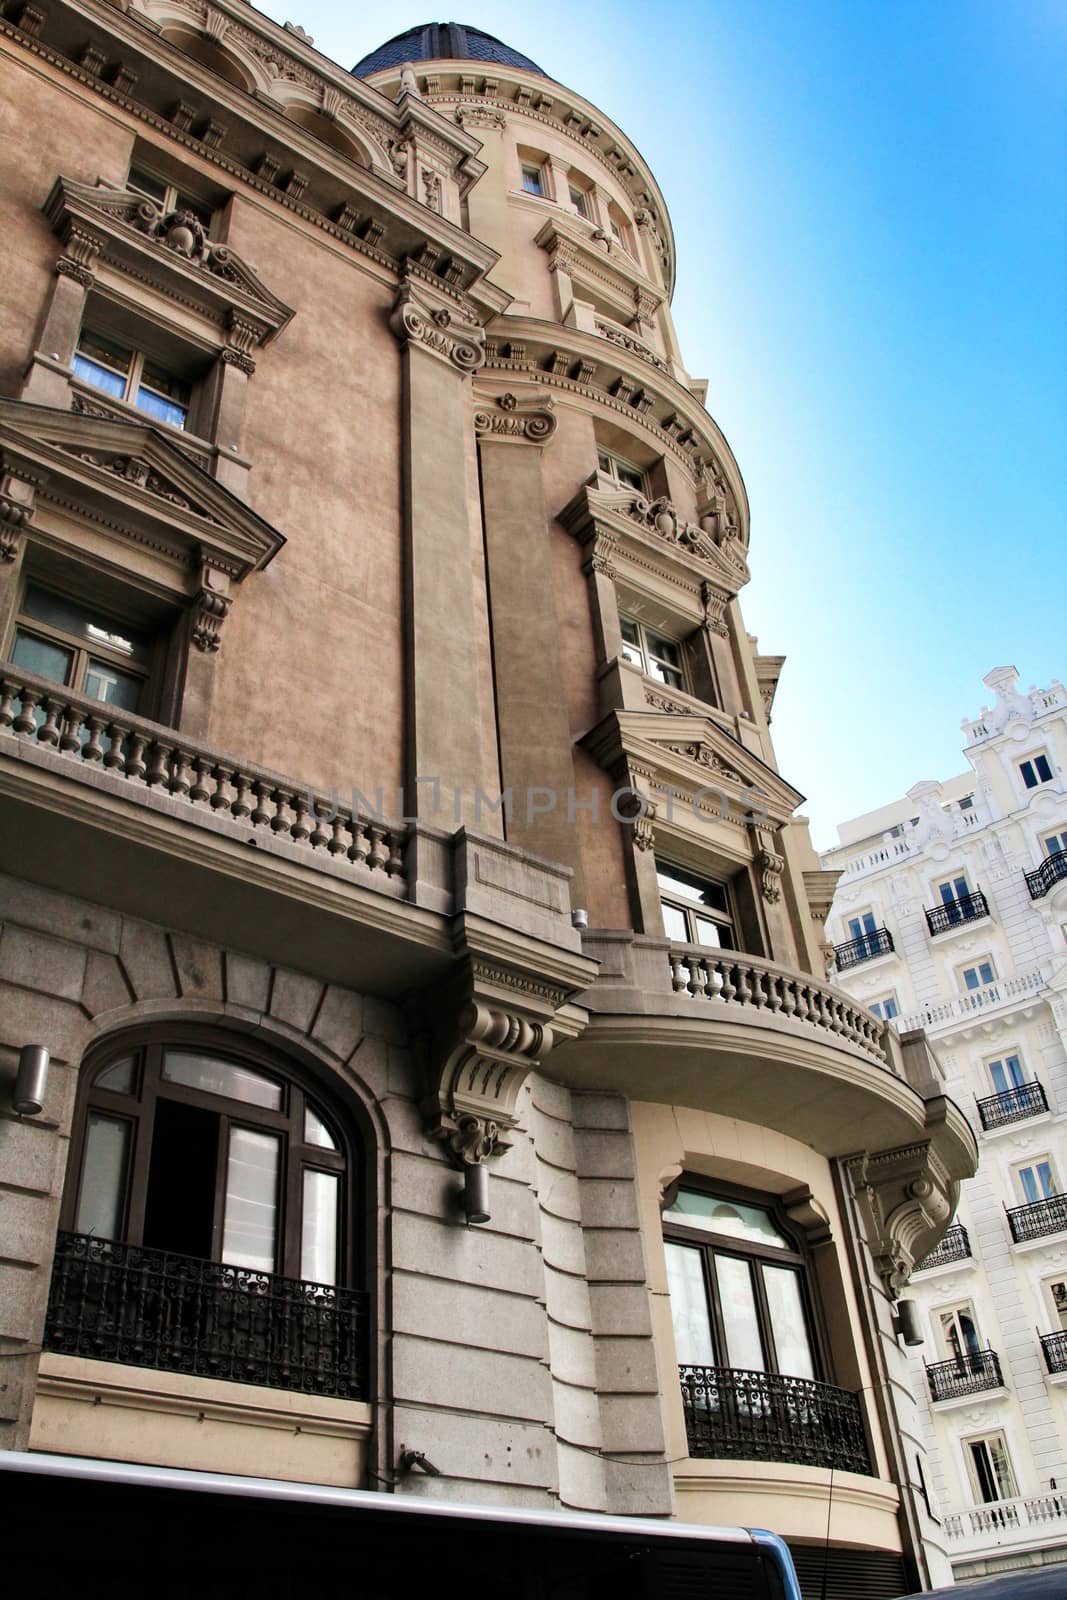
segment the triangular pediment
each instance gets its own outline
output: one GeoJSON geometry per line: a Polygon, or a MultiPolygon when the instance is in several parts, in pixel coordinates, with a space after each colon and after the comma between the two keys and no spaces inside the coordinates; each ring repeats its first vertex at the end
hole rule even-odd
{"type": "Polygon", "coordinates": [[[285,542],[283,535],[207,472],[161,430],[137,420],[85,415],[19,401],[0,400],[0,455],[5,469],[33,482],[38,502],[52,501],[106,526],[108,530],[184,559],[207,559],[238,580],[267,564],[285,542]]]}
{"type": "Polygon", "coordinates": [[[741,542],[732,534],[723,516],[712,507],[699,524],[681,517],[666,496],[649,499],[634,490],[606,486],[598,474],[593,476],[558,515],[558,520],[582,544],[606,539],[616,553],[645,565],[651,561],[666,573],[675,572],[682,581],[707,581],[720,593],[733,598],[749,580],[750,573],[741,542]]]}
{"type": "Polygon", "coordinates": [[[805,797],[710,716],[679,708],[664,700],[664,708],[651,708],[647,711],[612,711],[580,741],[606,771],[615,774],[624,768],[652,773],[653,783],[685,794],[712,789],[729,801],[740,819],[762,808],[776,827],[786,823],[805,797]]]}

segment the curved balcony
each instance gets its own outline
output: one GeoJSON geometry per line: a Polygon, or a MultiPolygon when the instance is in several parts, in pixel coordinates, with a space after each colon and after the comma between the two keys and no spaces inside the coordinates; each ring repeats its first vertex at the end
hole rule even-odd
{"type": "Polygon", "coordinates": [[[935,1403],[958,1399],[985,1392],[1002,1388],[1004,1384],[998,1354],[990,1348],[983,1351],[961,1354],[955,1358],[926,1366],[927,1381],[931,1398],[935,1403]]]}
{"type": "Polygon", "coordinates": [[[1035,900],[1044,897],[1054,885],[1067,877],[1067,851],[1060,850],[1050,855],[1035,869],[1024,873],[1026,885],[1031,899],[1035,900]]]}
{"type": "Polygon", "coordinates": [[[545,1068],[579,1087],[613,1089],[638,1099],[705,1109],[776,1129],[831,1157],[910,1145],[933,1134],[941,1157],[954,1178],[970,1175],[977,1157],[974,1136],[957,1106],[944,1098],[938,1070],[920,1046],[903,1049],[895,1031],[831,984],[761,957],[730,950],[688,946],[634,933],[596,930],[583,937],[583,953],[601,962],[596,984],[575,998],[590,1014],[582,1036],[555,1046],[545,1068]]]}
{"type": "Polygon", "coordinates": [[[784,1462],[869,1474],[871,1469],[859,1395],[827,1384],[791,1376],[746,1370],[684,1365],[679,1370],[689,1455],[694,1458],[784,1462]]]}

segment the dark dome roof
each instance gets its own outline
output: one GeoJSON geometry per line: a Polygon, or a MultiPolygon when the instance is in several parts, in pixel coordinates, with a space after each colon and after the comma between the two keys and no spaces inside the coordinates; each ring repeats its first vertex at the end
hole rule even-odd
{"type": "Polygon", "coordinates": [[[437,23],[417,26],[396,36],[368,54],[353,67],[352,73],[362,78],[387,68],[418,61],[450,59],[472,59],[498,65],[517,67],[542,76],[548,76],[532,60],[490,35],[477,29],[454,23],[437,23]]]}

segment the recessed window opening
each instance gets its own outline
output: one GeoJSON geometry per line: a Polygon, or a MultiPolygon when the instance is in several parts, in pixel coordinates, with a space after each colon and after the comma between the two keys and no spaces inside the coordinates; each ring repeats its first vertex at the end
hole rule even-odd
{"type": "Polygon", "coordinates": [[[620,456],[603,449],[598,449],[598,470],[619,487],[635,490],[643,496],[648,497],[648,479],[642,468],[620,456]]]}
{"type": "Polygon", "coordinates": [[[165,215],[175,211],[183,210],[191,212],[206,230],[210,229],[214,213],[212,207],[183,190],[179,186],[147,168],[134,163],[130,168],[127,180],[127,188],[152,200],[158,205],[165,215]]]}
{"type": "Polygon", "coordinates": [[[190,384],[150,358],[142,351],[126,346],[108,335],[85,329],[80,336],[73,362],[74,376],[101,391],[134,406],[155,420],[183,430],[188,420],[191,394],[190,384]]]}
{"type": "Polygon", "coordinates": [[[620,616],[623,659],[637,667],[648,676],[665,685],[679,689],[686,688],[684,666],[681,645],[632,617],[620,616]]]}
{"type": "Polygon", "coordinates": [[[83,693],[89,697],[134,712],[143,709],[153,650],[151,638],[97,609],[30,583],[27,587],[16,623],[11,659],[27,671],[83,693]]]}
{"type": "Polygon", "coordinates": [[[677,942],[708,947],[731,949],[735,947],[734,916],[729,889],[725,883],[703,879],[670,864],[657,860],[656,867],[665,937],[677,942]]]}
{"type": "Polygon", "coordinates": [[[1044,752],[1040,752],[1019,763],[1019,770],[1025,786],[1028,790],[1052,781],[1053,773],[1049,758],[1044,752]]]}
{"type": "Polygon", "coordinates": [[[546,197],[547,193],[546,181],[543,167],[530,163],[521,164],[521,180],[523,191],[528,194],[540,197],[546,197]]]}

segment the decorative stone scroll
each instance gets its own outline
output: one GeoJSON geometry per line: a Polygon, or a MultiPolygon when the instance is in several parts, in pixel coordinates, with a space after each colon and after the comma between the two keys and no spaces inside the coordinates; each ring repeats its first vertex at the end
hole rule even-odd
{"type": "Polygon", "coordinates": [[[754,862],[759,874],[762,897],[769,904],[777,904],[781,898],[781,881],[785,866],[785,858],[774,849],[774,835],[766,828],[756,825],[751,828],[754,845],[754,862]]]}
{"type": "Polygon", "coordinates": [[[31,477],[5,470],[0,475],[0,563],[10,563],[17,560],[20,540],[26,527],[33,517],[36,481],[31,477]]]}
{"type": "Polygon", "coordinates": [[[466,317],[456,308],[440,303],[418,289],[410,278],[402,281],[390,319],[390,326],[402,347],[406,348],[414,341],[464,372],[474,373],[485,361],[485,333],[480,324],[466,317]]]}
{"type": "Polygon", "coordinates": [[[474,420],[477,435],[545,445],[555,432],[557,425],[552,397],[539,393],[520,396],[509,392],[491,399],[482,399],[474,420]]]}
{"type": "Polygon", "coordinates": [[[916,1262],[922,1260],[937,1243],[951,1219],[959,1189],[929,1141],[891,1150],[854,1157],[847,1164],[877,1270],[893,1300],[906,1285],[916,1262]]]}
{"type": "Polygon", "coordinates": [[[524,1009],[476,996],[461,1006],[449,1038],[432,1050],[430,1064],[431,1082],[430,1133],[445,1142],[458,1165],[475,1164],[509,1145],[509,1132],[516,1125],[518,1096],[527,1075],[553,1047],[553,1032],[549,1023],[524,1013],[524,1009]]]}
{"type": "Polygon", "coordinates": [[[221,629],[232,603],[232,597],[229,592],[229,576],[224,572],[206,562],[201,567],[199,588],[193,600],[190,615],[190,639],[200,652],[213,653],[219,650],[221,629]]]}

